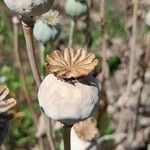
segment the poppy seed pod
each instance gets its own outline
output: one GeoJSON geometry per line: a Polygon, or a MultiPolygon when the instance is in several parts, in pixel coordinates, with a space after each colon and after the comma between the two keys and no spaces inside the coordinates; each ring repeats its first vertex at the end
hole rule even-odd
{"type": "Polygon", "coordinates": [[[149,10],[146,15],[145,17],[145,21],[146,25],[150,27],[150,10],[149,10]]]}
{"type": "Polygon", "coordinates": [[[6,112],[16,105],[16,100],[13,98],[5,98],[7,97],[9,93],[9,89],[6,87],[8,86],[0,85],[0,113],[5,113],[6,112]]]}
{"type": "Polygon", "coordinates": [[[53,41],[59,36],[61,29],[60,30],[60,25],[52,26],[47,24],[43,22],[41,21],[43,20],[37,20],[34,26],[33,33],[34,36],[37,41],[44,43],[46,43],[50,41],[53,41]]]}
{"type": "Polygon", "coordinates": [[[84,120],[91,116],[95,109],[98,103],[99,97],[99,90],[97,82],[95,78],[88,74],[92,71],[97,64],[97,61],[92,53],[87,53],[84,49],[80,49],[74,52],[72,49],[66,49],[62,52],[58,51],[54,51],[50,56],[47,56],[47,61],[46,68],[51,72],[46,77],[41,84],[39,89],[38,96],[39,103],[46,115],[53,119],[61,122],[68,125],[72,125],[77,122],[84,120]]]}
{"type": "Polygon", "coordinates": [[[71,129],[71,150],[82,150],[89,149],[89,148],[93,150],[97,150],[96,136],[98,135],[98,130],[96,126],[96,122],[90,118],[88,120],[82,121],[74,125],[71,129]]]}
{"type": "Polygon", "coordinates": [[[34,26],[33,30],[33,34],[36,40],[43,43],[46,43],[50,41],[53,41],[59,36],[61,29],[59,22],[59,13],[56,11],[52,12],[54,11],[50,11],[47,13],[42,15],[40,19],[37,20],[34,26]]]}
{"type": "Polygon", "coordinates": [[[79,17],[86,14],[88,11],[88,6],[86,0],[67,0],[65,4],[65,10],[68,15],[74,18],[79,17]]]}
{"type": "Polygon", "coordinates": [[[46,12],[50,9],[53,4],[54,0],[4,0],[5,3],[9,9],[16,13],[18,13],[24,15],[33,16],[40,15],[46,12]]]}

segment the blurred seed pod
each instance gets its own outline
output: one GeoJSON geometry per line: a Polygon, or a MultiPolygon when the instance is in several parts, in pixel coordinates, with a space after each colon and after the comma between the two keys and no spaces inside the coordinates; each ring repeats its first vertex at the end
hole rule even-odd
{"type": "Polygon", "coordinates": [[[150,10],[149,10],[146,15],[145,17],[145,21],[146,25],[150,27],[150,10]]]}
{"type": "Polygon", "coordinates": [[[79,149],[77,150],[82,150],[89,149],[89,148],[93,150],[97,150],[96,136],[98,135],[98,130],[96,126],[96,121],[91,118],[90,118],[86,120],[78,123],[73,126],[71,130],[71,149],[74,150],[79,149]]]}
{"type": "Polygon", "coordinates": [[[65,6],[65,10],[68,15],[74,18],[76,18],[87,14],[88,12],[88,6],[86,0],[66,0],[65,6]]]}
{"type": "Polygon", "coordinates": [[[4,0],[5,3],[9,9],[16,13],[18,13],[22,15],[33,16],[40,15],[48,11],[52,6],[54,2],[54,0],[4,0]]]}
{"type": "Polygon", "coordinates": [[[60,16],[59,18],[59,13],[56,11],[50,11],[47,13],[42,15],[36,22],[34,26],[33,33],[34,36],[36,40],[45,44],[46,43],[50,41],[52,41],[56,40],[56,38],[60,35],[61,29],[59,22],[60,16]]]}

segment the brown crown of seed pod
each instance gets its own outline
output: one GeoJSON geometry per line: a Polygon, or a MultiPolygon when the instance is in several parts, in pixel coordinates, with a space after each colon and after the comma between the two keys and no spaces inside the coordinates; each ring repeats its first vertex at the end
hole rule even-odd
{"type": "Polygon", "coordinates": [[[98,63],[98,61],[99,60],[95,59],[95,55],[92,53],[90,53],[83,49],[79,49],[76,51],[70,48],[66,48],[64,51],[60,51],[56,50],[50,55],[49,54],[46,58],[47,62],[46,65],[45,65],[48,71],[56,76],[56,77],[65,79],[76,78],[77,78],[88,75],[95,67],[98,63]]]}
{"type": "Polygon", "coordinates": [[[9,90],[7,86],[3,85],[0,85],[0,113],[2,113],[6,112],[16,105],[16,100],[13,98],[7,98],[8,94],[9,94],[9,90]]]}

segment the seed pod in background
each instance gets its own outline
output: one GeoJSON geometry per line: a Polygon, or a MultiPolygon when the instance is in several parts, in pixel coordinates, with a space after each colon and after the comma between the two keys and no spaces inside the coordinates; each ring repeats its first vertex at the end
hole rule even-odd
{"type": "Polygon", "coordinates": [[[67,48],[62,52],[58,51],[54,51],[50,56],[47,56],[47,61],[46,68],[49,70],[50,74],[46,76],[46,77],[41,84],[39,89],[38,96],[39,103],[46,115],[53,119],[61,122],[68,125],[72,125],[78,122],[86,119],[91,116],[95,109],[98,103],[99,97],[99,91],[98,84],[95,78],[88,74],[94,69],[98,62],[95,58],[94,54],[88,52],[82,49],[76,51],[67,48]]]}
{"type": "Polygon", "coordinates": [[[54,0],[4,0],[5,3],[9,9],[16,13],[18,13],[22,15],[33,16],[40,15],[48,11],[52,6],[54,2],[54,0]]]}
{"type": "Polygon", "coordinates": [[[88,6],[86,0],[66,0],[65,6],[65,10],[67,14],[73,18],[76,18],[87,14],[88,10],[88,6]]]}
{"type": "Polygon", "coordinates": [[[46,43],[50,41],[53,41],[60,35],[61,29],[59,22],[60,16],[59,18],[59,13],[57,11],[53,11],[51,10],[45,14],[42,15],[36,22],[33,29],[33,34],[36,40],[45,44],[46,43]]]}
{"type": "Polygon", "coordinates": [[[97,150],[96,136],[98,135],[98,130],[96,126],[96,121],[94,121],[94,120],[90,118],[86,120],[78,123],[74,125],[71,129],[71,150],[84,150],[86,149],[97,150]]]}
{"type": "Polygon", "coordinates": [[[146,25],[150,27],[150,10],[149,10],[146,15],[145,17],[145,21],[146,25]]]}

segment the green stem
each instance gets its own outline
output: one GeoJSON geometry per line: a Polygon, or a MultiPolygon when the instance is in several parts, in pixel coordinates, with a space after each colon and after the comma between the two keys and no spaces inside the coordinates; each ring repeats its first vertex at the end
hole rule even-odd
{"type": "MultiPolygon", "coordinates": [[[[46,133],[49,145],[51,149],[52,150],[56,150],[56,148],[54,140],[52,134],[52,130],[51,119],[49,117],[45,116],[47,132],[46,133]]],[[[42,73],[41,71],[42,80],[45,78],[46,74],[45,63],[46,53],[47,45],[46,45],[42,43],[40,45],[40,55],[41,67],[42,73]]]]}
{"type": "Polygon", "coordinates": [[[43,42],[40,46],[40,55],[41,67],[42,73],[41,71],[42,78],[43,80],[46,74],[45,65],[46,49],[46,45],[44,45],[43,42]]]}
{"type": "Polygon", "coordinates": [[[73,18],[70,23],[69,39],[68,46],[70,48],[72,48],[73,44],[74,33],[75,25],[75,20],[73,18]]]}
{"type": "Polygon", "coordinates": [[[72,127],[68,127],[64,125],[63,129],[63,133],[64,145],[64,150],[71,150],[70,138],[71,128],[72,127]]]}

